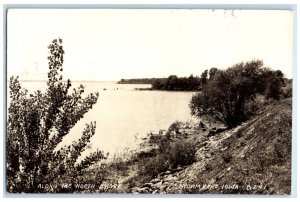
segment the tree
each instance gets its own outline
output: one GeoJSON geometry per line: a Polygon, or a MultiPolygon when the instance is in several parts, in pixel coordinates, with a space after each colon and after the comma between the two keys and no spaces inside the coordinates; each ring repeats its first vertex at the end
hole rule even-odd
{"type": "Polygon", "coordinates": [[[176,89],[178,85],[178,80],[179,80],[177,76],[175,75],[170,75],[167,80],[165,86],[166,86],[166,90],[176,90],[176,89]]]}
{"type": "Polygon", "coordinates": [[[206,85],[208,78],[207,79],[208,75],[208,70],[204,70],[206,71],[202,72],[201,77],[201,83],[202,87],[204,85],[206,85]]]}
{"type": "Polygon", "coordinates": [[[152,84],[152,89],[159,90],[163,90],[163,89],[165,86],[165,79],[155,79],[152,84]]]}
{"type": "Polygon", "coordinates": [[[212,80],[214,76],[218,70],[217,68],[213,67],[209,70],[209,80],[212,80]]]}
{"type": "MultiPolygon", "coordinates": [[[[62,180],[73,182],[79,174],[91,165],[107,157],[102,151],[97,151],[85,157],[81,162],[77,162],[91,138],[95,133],[96,123],[94,122],[87,124],[82,134],[81,138],[75,141],[71,145],[58,148],[58,144],[62,142],[63,138],[68,134],[71,129],[97,101],[99,93],[92,93],[83,99],[84,88],[81,84],[77,89],[74,88],[71,94],[69,93],[71,85],[70,80],[64,81],[60,72],[63,71],[64,52],[61,39],[55,39],[48,47],[50,54],[48,58],[49,71],[48,75],[47,90],[43,92],[39,90],[28,96],[28,90],[21,87],[17,77],[11,77],[9,85],[10,93],[10,104],[8,110],[7,133],[7,186],[8,192],[23,192],[27,193],[42,192],[38,188],[38,184],[46,184],[58,182],[62,180]]],[[[48,190],[50,191],[59,192],[59,190],[48,190]]]]}
{"type": "Polygon", "coordinates": [[[199,77],[194,77],[192,74],[188,77],[187,82],[187,87],[185,87],[189,90],[196,90],[200,89],[201,82],[200,81],[199,77]]]}
{"type": "Polygon", "coordinates": [[[226,70],[218,70],[214,75],[212,79],[208,81],[208,82],[201,92],[193,96],[190,103],[190,107],[193,115],[198,116],[196,117],[210,116],[230,127],[232,127],[247,119],[251,115],[253,114],[253,110],[247,109],[247,104],[254,100],[257,93],[263,94],[266,88],[266,84],[268,80],[270,86],[275,86],[276,90],[280,89],[281,84],[277,85],[276,78],[281,78],[280,74],[263,67],[263,62],[259,60],[255,60],[245,63],[239,63],[226,70]]]}
{"type": "Polygon", "coordinates": [[[283,73],[279,70],[278,70],[274,72],[271,71],[267,73],[269,74],[267,77],[266,87],[265,94],[266,98],[270,98],[275,100],[279,100],[282,93],[282,89],[281,88],[284,84],[284,78],[283,73]]]}

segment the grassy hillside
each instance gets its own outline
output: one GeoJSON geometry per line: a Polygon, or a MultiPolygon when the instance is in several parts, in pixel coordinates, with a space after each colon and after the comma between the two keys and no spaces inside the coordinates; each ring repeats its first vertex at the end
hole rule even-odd
{"type": "MultiPolygon", "coordinates": [[[[291,150],[292,128],[292,110],[291,99],[287,99],[269,105],[262,110],[259,115],[230,131],[227,131],[214,137],[207,139],[208,144],[205,146],[209,149],[204,153],[211,153],[211,157],[207,159],[203,166],[203,159],[198,162],[194,165],[195,169],[189,170],[190,176],[193,172],[194,178],[190,181],[193,183],[200,183],[210,185],[219,185],[219,189],[210,187],[202,189],[185,189],[183,193],[240,193],[263,194],[289,194],[291,186],[291,150]],[[226,189],[225,185],[228,185],[226,189]]],[[[181,175],[183,181],[189,180],[188,174],[186,175],[181,175]]],[[[197,155],[201,155],[200,151],[197,155]]]]}
{"type": "MultiPolygon", "coordinates": [[[[181,166],[174,168],[165,169],[160,173],[153,176],[145,183],[145,177],[146,173],[139,172],[138,159],[132,172],[132,176],[125,181],[125,187],[124,192],[141,193],[166,193],[223,194],[289,194],[291,190],[291,149],[292,127],[292,100],[289,98],[284,100],[272,103],[262,108],[258,115],[247,121],[235,128],[221,132],[212,136],[208,136],[209,128],[205,131],[199,128],[195,128],[191,130],[185,130],[181,133],[185,134],[189,133],[186,138],[171,139],[172,145],[179,141],[190,146],[192,141],[197,151],[194,156],[196,160],[189,165],[181,166]]],[[[166,163],[157,161],[161,158],[154,158],[151,156],[143,160],[143,163],[147,162],[147,165],[151,165],[152,160],[158,168],[166,163]]],[[[152,173],[155,167],[151,167],[148,172],[152,173]]],[[[180,151],[185,154],[185,149],[180,151]]],[[[174,150],[170,152],[174,155],[174,150]]]]}
{"type": "MultiPolygon", "coordinates": [[[[105,166],[107,171],[103,176],[103,184],[113,182],[118,184],[118,188],[106,191],[112,193],[152,193],[156,194],[160,193],[209,194],[291,194],[291,151],[292,129],[292,99],[288,98],[280,101],[273,101],[263,106],[256,116],[234,128],[227,130],[223,130],[215,135],[210,133],[216,125],[197,126],[175,122],[164,134],[149,135],[138,151],[118,157],[111,163],[105,166]]],[[[97,174],[97,168],[92,172],[97,174]]]]}

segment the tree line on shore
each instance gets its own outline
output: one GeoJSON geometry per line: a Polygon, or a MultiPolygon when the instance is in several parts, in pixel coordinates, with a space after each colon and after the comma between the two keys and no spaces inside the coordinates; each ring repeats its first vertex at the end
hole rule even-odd
{"type": "Polygon", "coordinates": [[[209,70],[205,70],[201,75],[199,78],[199,76],[195,76],[192,74],[188,77],[179,77],[176,75],[170,75],[169,77],[165,78],[144,78],[136,79],[138,78],[132,79],[122,79],[116,83],[121,84],[151,84],[151,89],[154,90],[158,90],[179,91],[196,91],[201,90],[204,85],[206,84],[209,79],[213,78],[214,74],[216,73],[218,69],[213,67],[209,70]]]}
{"type": "Polygon", "coordinates": [[[189,77],[179,77],[175,75],[171,75],[167,78],[159,79],[155,79],[152,84],[152,89],[155,90],[159,90],[180,91],[197,91],[202,90],[203,87],[208,81],[209,80],[213,78],[218,69],[214,67],[209,70],[210,71],[206,70],[202,73],[200,77],[199,76],[195,76],[191,74],[189,77]]]}
{"type": "Polygon", "coordinates": [[[137,78],[135,79],[121,79],[121,80],[116,83],[118,84],[152,84],[156,78],[137,78]]]}

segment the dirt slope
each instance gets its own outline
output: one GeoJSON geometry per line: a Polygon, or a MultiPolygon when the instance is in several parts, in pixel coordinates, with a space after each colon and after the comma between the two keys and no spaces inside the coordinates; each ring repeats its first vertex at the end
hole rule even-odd
{"type": "Polygon", "coordinates": [[[204,134],[197,139],[202,141],[199,149],[196,154],[197,156],[197,161],[189,166],[162,173],[154,179],[140,187],[135,187],[131,189],[131,193],[183,193],[206,194],[219,194],[223,193],[230,194],[290,194],[291,189],[291,149],[292,127],[292,100],[289,98],[266,106],[259,114],[248,121],[233,129],[208,137],[204,134]]]}

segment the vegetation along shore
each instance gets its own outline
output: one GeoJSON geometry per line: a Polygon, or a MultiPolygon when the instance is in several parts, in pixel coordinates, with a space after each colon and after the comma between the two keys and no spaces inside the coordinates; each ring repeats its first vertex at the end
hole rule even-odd
{"type": "Polygon", "coordinates": [[[197,123],[175,121],[169,128],[163,129],[156,134],[150,133],[144,137],[138,149],[132,150],[128,149],[118,154],[109,155],[100,150],[95,151],[79,161],[80,157],[95,133],[96,122],[86,124],[81,137],[70,145],[59,146],[63,139],[70,131],[98,101],[99,92],[91,93],[84,97],[84,89],[82,85],[71,90],[71,80],[64,80],[62,75],[64,58],[63,39],[55,39],[49,46],[47,90],[28,94],[27,90],[21,87],[18,77],[11,77],[9,84],[10,103],[8,107],[7,130],[7,192],[14,193],[120,193],[145,194],[281,194],[290,194],[291,190],[292,105],[292,80],[285,78],[282,72],[265,67],[261,59],[238,63],[226,69],[211,68],[202,72],[200,76],[180,77],[172,75],[167,78],[132,80],[122,80],[118,83],[146,83],[152,85],[151,90],[186,91],[195,91],[190,103],[191,114],[197,118],[197,123]]]}

